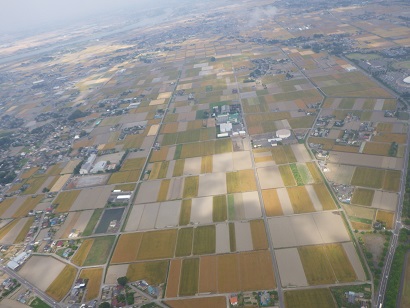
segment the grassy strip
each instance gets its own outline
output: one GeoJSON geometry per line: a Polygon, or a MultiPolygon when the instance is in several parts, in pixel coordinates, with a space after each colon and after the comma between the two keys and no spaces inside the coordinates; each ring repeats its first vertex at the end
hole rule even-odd
{"type": "Polygon", "coordinates": [[[294,177],[296,181],[298,186],[300,186],[304,185],[303,179],[302,178],[296,165],[297,164],[290,164],[290,167],[294,177]]]}
{"type": "Polygon", "coordinates": [[[82,236],[88,236],[92,234],[97,223],[98,222],[103,211],[103,209],[96,209],[93,213],[87,225],[82,234],[82,236]]]}

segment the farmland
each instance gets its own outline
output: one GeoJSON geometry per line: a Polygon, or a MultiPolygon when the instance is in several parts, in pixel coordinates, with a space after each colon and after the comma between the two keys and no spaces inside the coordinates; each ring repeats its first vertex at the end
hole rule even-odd
{"type": "Polygon", "coordinates": [[[327,307],[336,307],[336,305],[329,289],[311,289],[307,290],[288,291],[284,293],[286,307],[304,307],[308,308],[327,307]]]}
{"type": "Polygon", "coordinates": [[[352,204],[356,204],[366,206],[371,206],[373,200],[374,194],[374,190],[360,188],[356,188],[353,194],[351,202],[352,204]]]}
{"type": "Polygon", "coordinates": [[[255,179],[253,170],[239,170],[241,171],[234,172],[230,172],[226,173],[226,177],[227,189],[228,193],[234,193],[239,192],[252,191],[256,190],[256,181],[255,179]]]}
{"type": "Polygon", "coordinates": [[[384,170],[364,167],[356,167],[351,183],[352,185],[365,187],[376,188],[382,188],[383,181],[384,177],[384,170]]]}
{"type": "Polygon", "coordinates": [[[194,295],[197,293],[198,289],[199,267],[199,258],[193,258],[189,259],[184,259],[182,262],[181,276],[180,280],[179,293],[182,296],[194,295]]]}
{"type": "Polygon", "coordinates": [[[80,247],[73,256],[71,260],[71,262],[79,266],[82,266],[84,262],[87,257],[88,253],[89,253],[94,241],[94,239],[88,239],[84,241],[80,247]]]}
{"type": "Polygon", "coordinates": [[[213,196],[213,209],[212,213],[213,217],[213,222],[221,222],[226,220],[227,218],[227,205],[226,196],[224,195],[213,196]]]}
{"type": "Polygon", "coordinates": [[[79,277],[80,278],[84,279],[88,279],[87,286],[86,301],[89,301],[98,297],[100,289],[102,279],[103,269],[101,268],[88,268],[90,269],[85,269],[81,270],[79,277]]]}
{"type": "Polygon", "coordinates": [[[82,190],[74,190],[72,191],[65,191],[60,193],[54,201],[53,204],[57,205],[56,212],[60,213],[69,211],[69,210],[79,195],[81,191],[82,190]]]}
{"type": "Polygon", "coordinates": [[[185,178],[184,185],[183,194],[183,198],[192,198],[197,196],[198,195],[199,181],[199,177],[197,176],[193,176],[185,178]]]}
{"type": "Polygon", "coordinates": [[[67,265],[66,265],[62,271],[46,290],[45,292],[51,297],[57,301],[61,301],[66,294],[67,294],[71,287],[72,283],[73,283],[76,276],[77,271],[73,266],[67,265]]]}
{"type": "Polygon", "coordinates": [[[168,258],[173,257],[174,253],[177,235],[177,230],[176,229],[172,230],[166,230],[145,232],[142,239],[138,253],[137,258],[139,260],[148,260],[153,259],[168,258]]]}
{"type": "Polygon", "coordinates": [[[291,187],[287,188],[287,189],[289,196],[294,212],[295,213],[299,214],[300,213],[307,213],[316,211],[309,196],[304,186],[298,186],[296,187],[291,187]]]}
{"type": "Polygon", "coordinates": [[[194,233],[193,254],[195,255],[215,253],[215,243],[216,235],[215,226],[201,226],[194,229],[194,233]]]}
{"type": "Polygon", "coordinates": [[[130,233],[126,234],[122,234],[119,239],[116,245],[113,256],[112,255],[111,263],[117,263],[132,262],[137,260],[137,256],[140,244],[142,240],[142,233],[130,233]]]}
{"type": "Polygon", "coordinates": [[[191,255],[193,239],[193,228],[183,228],[178,231],[178,235],[176,248],[175,255],[176,257],[187,256],[191,255]]]}
{"type": "Polygon", "coordinates": [[[262,190],[262,195],[265,208],[267,217],[268,216],[279,216],[283,215],[283,213],[276,189],[269,189],[267,190],[262,190]]]}
{"type": "Polygon", "coordinates": [[[282,165],[278,167],[284,184],[286,186],[294,186],[297,184],[293,175],[293,173],[291,167],[288,165],[282,165]]]}
{"type": "Polygon", "coordinates": [[[126,275],[129,281],[146,280],[149,284],[157,285],[165,282],[169,264],[169,261],[163,260],[161,261],[141,262],[135,263],[131,263],[128,267],[126,275]]]}

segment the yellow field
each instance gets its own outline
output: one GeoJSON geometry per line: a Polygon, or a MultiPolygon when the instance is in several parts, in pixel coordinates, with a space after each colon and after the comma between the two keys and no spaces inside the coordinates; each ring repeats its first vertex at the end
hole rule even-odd
{"type": "Polygon", "coordinates": [[[186,177],[184,182],[183,197],[185,199],[190,198],[197,197],[198,193],[199,183],[199,176],[189,176],[191,177],[186,177]]]}
{"type": "Polygon", "coordinates": [[[161,179],[166,177],[167,172],[169,164],[169,161],[165,161],[163,162],[155,162],[152,167],[152,169],[149,176],[149,180],[161,179]]]}
{"type": "Polygon", "coordinates": [[[167,197],[167,195],[171,179],[166,179],[165,181],[164,179],[161,183],[160,189],[158,193],[157,201],[160,202],[166,201],[167,197]]]}
{"type": "Polygon", "coordinates": [[[33,177],[29,179],[24,183],[29,185],[29,187],[28,188],[24,190],[23,194],[27,195],[30,194],[35,194],[40,188],[48,178],[48,176],[40,176],[36,177],[33,177]]]}
{"type": "Polygon", "coordinates": [[[183,159],[179,159],[175,161],[175,163],[173,173],[173,177],[175,177],[182,176],[184,168],[185,160],[183,159]]]}
{"type": "Polygon", "coordinates": [[[57,301],[61,301],[71,288],[72,285],[76,276],[77,272],[76,268],[70,265],[66,265],[64,269],[62,271],[46,290],[45,292],[51,297],[57,301]]]}
{"type": "Polygon", "coordinates": [[[323,210],[332,210],[337,208],[337,207],[330,193],[325,184],[315,184],[317,185],[313,185],[314,190],[317,196],[323,207],[323,210]]]}
{"type": "Polygon", "coordinates": [[[201,162],[201,173],[212,173],[213,165],[213,160],[212,156],[203,156],[201,162]]]}
{"type": "Polygon", "coordinates": [[[155,259],[168,258],[173,257],[174,253],[177,235],[177,229],[173,229],[169,230],[165,230],[145,232],[142,239],[138,253],[137,258],[139,260],[146,260],[155,259]]]}
{"type": "Polygon", "coordinates": [[[94,242],[94,239],[86,239],[82,244],[78,250],[76,252],[71,259],[71,262],[79,266],[82,266],[88,255],[94,242]]]}
{"type": "Polygon", "coordinates": [[[71,191],[65,191],[60,193],[54,201],[53,203],[54,205],[58,205],[56,209],[55,208],[55,212],[59,213],[68,212],[71,207],[80,193],[82,191],[80,190],[75,190],[71,191]]]}
{"type": "Polygon", "coordinates": [[[262,190],[262,196],[267,216],[281,216],[283,215],[283,211],[277,193],[276,189],[268,189],[266,190],[262,190]]]}
{"type": "Polygon", "coordinates": [[[250,170],[242,170],[234,172],[230,172],[226,173],[227,192],[230,193],[235,193],[242,192],[253,191],[257,190],[256,186],[256,182],[254,174],[254,171],[249,169],[250,170]]]}
{"type": "Polygon", "coordinates": [[[121,167],[120,171],[127,171],[139,169],[142,169],[145,163],[145,158],[132,158],[134,159],[129,159],[125,160],[121,167]]]}
{"type": "Polygon", "coordinates": [[[221,296],[217,297],[213,297],[199,298],[175,300],[169,301],[165,301],[166,305],[172,308],[193,308],[191,307],[200,308],[225,308],[227,304],[226,303],[226,298],[221,296]]]}
{"type": "Polygon", "coordinates": [[[393,212],[388,212],[379,210],[377,211],[376,220],[382,222],[386,224],[386,229],[392,229],[393,226],[394,214],[393,212]]]}
{"type": "Polygon", "coordinates": [[[131,183],[127,184],[120,184],[115,186],[114,189],[114,190],[129,191],[133,191],[135,189],[136,185],[135,183],[131,183]]]}
{"type": "Polygon", "coordinates": [[[4,214],[7,210],[13,203],[16,199],[16,197],[11,197],[13,198],[7,198],[0,202],[0,216],[4,214]]]}
{"type": "Polygon", "coordinates": [[[29,178],[37,172],[40,168],[38,167],[35,167],[31,168],[26,171],[21,175],[21,179],[27,179],[29,178]]]}
{"type": "Polygon", "coordinates": [[[312,308],[325,307],[329,308],[336,307],[335,302],[329,289],[307,289],[309,290],[286,291],[284,295],[285,299],[285,306],[290,308],[291,307],[297,307],[312,308]]]}
{"type": "Polygon", "coordinates": [[[284,184],[286,186],[296,186],[296,182],[293,175],[292,171],[289,165],[281,165],[278,167],[284,184]]]}
{"type": "Polygon", "coordinates": [[[264,222],[263,220],[252,220],[254,221],[250,221],[251,232],[253,245],[253,249],[256,250],[266,249],[268,248],[268,244],[267,240],[265,227],[264,222]]]}
{"type": "Polygon", "coordinates": [[[33,223],[35,218],[34,217],[30,217],[27,221],[26,223],[21,230],[14,242],[14,244],[18,243],[23,242],[29,230],[33,223]]]}
{"type": "Polygon", "coordinates": [[[295,214],[314,212],[315,212],[315,209],[309,195],[304,186],[294,186],[296,187],[291,187],[287,188],[288,194],[295,214]]]}
{"type": "Polygon", "coordinates": [[[132,233],[122,234],[119,239],[114,251],[111,261],[111,263],[120,263],[131,262],[136,261],[140,244],[141,244],[142,238],[143,233],[139,232],[140,233],[132,233]]]}
{"type": "Polygon", "coordinates": [[[0,239],[2,239],[14,226],[18,223],[20,219],[16,219],[14,220],[2,228],[0,230],[0,239]]]}
{"type": "Polygon", "coordinates": [[[84,279],[88,279],[88,280],[86,288],[87,289],[86,296],[85,300],[88,301],[92,300],[98,297],[102,279],[103,269],[104,268],[89,268],[81,270],[79,277],[80,278],[84,279]]]}
{"type": "Polygon", "coordinates": [[[44,194],[40,194],[42,195],[38,195],[34,198],[32,197],[28,197],[19,208],[13,215],[13,218],[24,216],[26,216],[30,210],[33,210],[37,205],[44,197],[44,194]]]}
{"type": "Polygon", "coordinates": [[[135,170],[123,171],[113,173],[110,177],[107,183],[108,184],[126,183],[131,182],[137,182],[139,179],[141,172],[140,168],[135,170]]]}

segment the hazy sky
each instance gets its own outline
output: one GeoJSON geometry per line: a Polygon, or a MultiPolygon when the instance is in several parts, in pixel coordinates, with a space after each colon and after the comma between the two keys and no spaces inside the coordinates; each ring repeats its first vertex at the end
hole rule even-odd
{"type": "Polygon", "coordinates": [[[159,0],[0,0],[0,32],[10,34],[14,32],[34,29],[46,25],[50,25],[57,22],[62,23],[83,19],[91,15],[106,13],[115,14],[116,11],[126,8],[129,9],[146,9],[161,6],[165,6],[174,1],[159,0]]]}

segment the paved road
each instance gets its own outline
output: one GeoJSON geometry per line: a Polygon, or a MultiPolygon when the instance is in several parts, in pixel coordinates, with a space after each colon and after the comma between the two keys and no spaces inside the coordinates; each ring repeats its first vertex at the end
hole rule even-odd
{"type": "MultiPolygon", "coordinates": [[[[390,243],[389,250],[385,264],[380,282],[379,290],[377,295],[375,299],[374,298],[375,307],[379,307],[384,301],[387,284],[392,263],[395,251],[397,247],[398,238],[400,230],[403,227],[401,223],[401,219],[406,183],[406,177],[408,168],[409,152],[410,142],[410,138],[408,138],[407,142],[404,165],[401,180],[401,189],[399,194],[399,198],[398,205],[396,213],[396,219],[394,224],[393,235],[390,243]]],[[[408,137],[410,133],[410,126],[408,127],[408,137]]]]}
{"type": "Polygon", "coordinates": [[[57,308],[62,307],[57,303],[50,297],[41,290],[39,289],[34,285],[20,276],[19,277],[18,273],[4,266],[2,270],[10,276],[17,280],[21,285],[34,292],[45,302],[52,307],[53,307],[57,308]]]}

